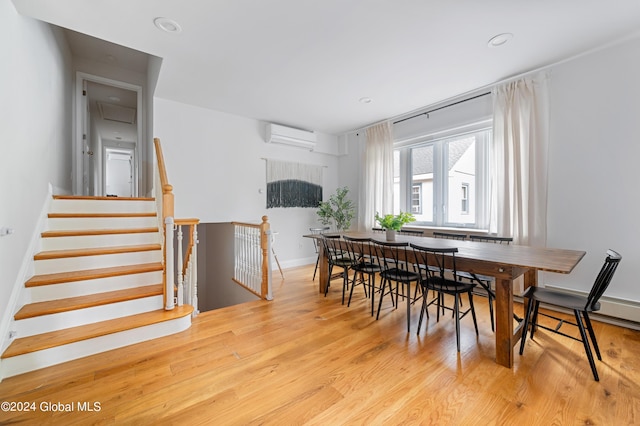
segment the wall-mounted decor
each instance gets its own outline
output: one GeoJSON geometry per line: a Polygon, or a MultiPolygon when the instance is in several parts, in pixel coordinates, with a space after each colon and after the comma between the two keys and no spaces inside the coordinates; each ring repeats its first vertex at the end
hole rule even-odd
{"type": "Polygon", "coordinates": [[[266,208],[289,207],[300,207],[317,208],[322,199],[322,190],[323,170],[322,166],[311,165],[291,162],[280,161],[267,159],[266,169],[267,179],[267,195],[266,208]]]}

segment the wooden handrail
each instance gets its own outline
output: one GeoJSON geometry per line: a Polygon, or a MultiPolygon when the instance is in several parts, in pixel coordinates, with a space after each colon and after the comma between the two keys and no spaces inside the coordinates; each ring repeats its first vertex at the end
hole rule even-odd
{"type": "Polygon", "coordinates": [[[158,170],[162,188],[163,200],[163,224],[166,217],[174,217],[174,196],[172,191],[173,187],[168,183],[167,173],[161,145],[159,138],[154,138],[154,143],[158,165],[158,170]]]}

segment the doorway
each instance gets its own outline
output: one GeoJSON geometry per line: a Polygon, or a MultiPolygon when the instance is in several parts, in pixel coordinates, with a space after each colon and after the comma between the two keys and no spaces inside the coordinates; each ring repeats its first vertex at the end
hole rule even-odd
{"type": "Polygon", "coordinates": [[[103,158],[104,162],[103,171],[104,169],[104,184],[103,193],[108,197],[133,197],[135,193],[134,187],[135,159],[135,150],[132,148],[114,148],[105,146],[103,158]]]}
{"type": "Polygon", "coordinates": [[[142,115],[141,111],[142,91],[140,86],[78,72],[76,80],[76,135],[74,147],[74,193],[79,195],[98,196],[116,195],[134,197],[138,196],[140,163],[139,146],[142,140],[142,115]],[[107,167],[111,168],[107,174],[107,167]]]}

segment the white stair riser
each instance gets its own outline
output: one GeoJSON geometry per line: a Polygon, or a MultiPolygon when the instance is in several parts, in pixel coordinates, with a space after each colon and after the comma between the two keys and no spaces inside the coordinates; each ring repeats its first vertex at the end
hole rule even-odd
{"type": "Polygon", "coordinates": [[[158,227],[158,219],[155,217],[113,217],[97,218],[93,217],[85,218],[49,218],[47,221],[47,226],[49,230],[77,230],[100,229],[124,229],[139,228],[158,227]]]}
{"type": "Polygon", "coordinates": [[[18,338],[89,324],[161,309],[163,308],[163,295],[155,296],[81,309],[19,320],[14,323],[18,338]]]}
{"type": "Polygon", "coordinates": [[[133,213],[156,212],[156,205],[154,201],[130,200],[81,200],[53,199],[51,205],[50,212],[53,213],[133,213]]]}
{"type": "Polygon", "coordinates": [[[45,350],[9,358],[2,360],[0,378],[9,377],[76,359],[145,341],[177,333],[189,329],[191,322],[191,316],[186,317],[120,332],[45,350]]]}
{"type": "Polygon", "coordinates": [[[30,293],[32,303],[82,296],[97,293],[128,289],[138,287],[162,283],[162,271],[150,272],[96,279],[42,286],[32,287],[28,289],[30,293]]]}
{"type": "Polygon", "coordinates": [[[35,275],[95,269],[157,262],[161,262],[162,250],[153,250],[140,252],[111,254],[54,259],[40,260],[35,260],[35,275]]]}
{"type": "Polygon", "coordinates": [[[57,250],[77,249],[88,248],[96,248],[118,246],[152,244],[160,244],[160,234],[157,232],[151,232],[147,233],[118,234],[98,235],[76,236],[52,237],[42,238],[42,251],[57,250]]]}

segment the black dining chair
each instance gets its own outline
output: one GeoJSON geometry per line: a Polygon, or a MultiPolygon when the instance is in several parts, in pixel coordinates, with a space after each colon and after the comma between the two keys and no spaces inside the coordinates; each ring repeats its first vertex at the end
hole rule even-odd
{"type": "Polygon", "coordinates": [[[411,243],[417,263],[424,266],[422,270],[426,272],[421,277],[420,284],[422,288],[422,306],[417,331],[418,335],[425,315],[429,319],[428,306],[437,303],[437,322],[439,319],[441,310],[452,309],[455,318],[457,351],[460,352],[460,320],[470,312],[473,319],[476,335],[479,335],[473,300],[473,290],[476,284],[459,281],[455,278],[457,274],[456,260],[455,255],[459,250],[454,247],[441,248],[421,246],[411,243]],[[470,307],[462,313],[460,310],[460,295],[467,293],[470,307]],[[453,295],[453,309],[444,305],[444,295],[453,295]],[[431,301],[427,301],[428,290],[436,291],[437,297],[431,301]]]}
{"type": "Polygon", "coordinates": [[[345,292],[348,287],[348,273],[353,263],[347,252],[341,246],[341,235],[330,235],[322,234],[322,241],[328,263],[328,276],[325,291],[325,297],[326,297],[333,275],[333,271],[334,267],[342,268],[342,277],[343,281],[342,296],[342,304],[344,304],[345,296],[345,292]]]}
{"type": "Polygon", "coordinates": [[[371,298],[371,316],[374,316],[374,308],[375,294],[377,290],[375,285],[377,273],[381,272],[382,268],[378,258],[375,254],[375,250],[371,239],[367,237],[355,237],[343,236],[344,240],[346,241],[348,254],[352,262],[351,269],[354,273],[351,283],[349,297],[347,306],[349,307],[352,299],[354,288],[358,285],[362,285],[365,290],[365,297],[371,298]],[[367,279],[363,278],[366,274],[367,279]]]}
{"type": "MultiPolygon", "coordinates": [[[[495,285],[495,278],[490,276],[463,271],[459,272],[460,277],[468,279],[477,283],[486,291],[490,313],[491,327],[492,331],[495,331],[494,309],[495,291],[493,288],[495,285]]],[[[509,245],[513,240],[513,238],[488,235],[470,235],[469,238],[471,241],[482,242],[489,242],[497,244],[505,244],[509,245]]],[[[514,318],[519,322],[521,318],[514,314],[514,318]]]]}
{"type": "MultiPolygon", "coordinates": [[[[319,251],[319,242],[318,238],[312,238],[316,254],[316,262],[314,271],[312,281],[314,281],[319,265],[320,254],[319,251]]],[[[314,227],[308,228],[312,235],[320,235],[329,230],[331,228],[328,226],[324,227],[314,227]]]]}
{"type": "Polygon", "coordinates": [[[410,269],[411,263],[406,261],[408,253],[410,253],[408,242],[398,242],[374,241],[374,247],[378,258],[382,266],[382,270],[380,274],[382,281],[380,287],[380,295],[376,319],[379,318],[383,299],[386,294],[390,294],[393,306],[398,307],[399,287],[402,286],[403,290],[402,297],[406,299],[407,315],[407,332],[410,332],[410,312],[412,299],[410,289],[412,281],[418,285],[420,278],[420,274],[410,269]],[[388,292],[385,291],[388,283],[388,292]],[[395,288],[392,286],[395,282],[395,288]],[[394,300],[394,292],[395,294],[395,303],[394,300]],[[406,293],[404,290],[406,286],[406,293]]]}
{"type": "Polygon", "coordinates": [[[602,360],[601,355],[589,316],[589,312],[597,312],[600,308],[599,299],[607,289],[616,270],[621,260],[621,255],[613,250],[608,250],[604,263],[588,295],[584,296],[538,287],[529,287],[522,296],[528,299],[519,354],[523,354],[526,341],[526,336],[529,326],[531,330],[529,338],[533,339],[535,330],[538,327],[583,343],[584,349],[590,365],[595,381],[600,381],[591,349],[592,343],[598,360],[602,360]],[[540,303],[551,306],[572,310],[576,321],[575,323],[546,313],[539,312],[540,303]],[[578,328],[580,335],[580,339],[559,330],[563,324],[569,324],[578,328]],[[538,323],[538,315],[540,315],[559,321],[556,327],[552,328],[538,323]]]}
{"type": "Polygon", "coordinates": [[[401,229],[397,232],[400,234],[408,235],[413,236],[424,236],[424,235],[423,231],[417,230],[401,229]]]}
{"type": "Polygon", "coordinates": [[[466,240],[467,238],[467,234],[452,233],[446,232],[434,231],[433,233],[433,237],[436,238],[440,238],[456,240],[466,240]]]}

